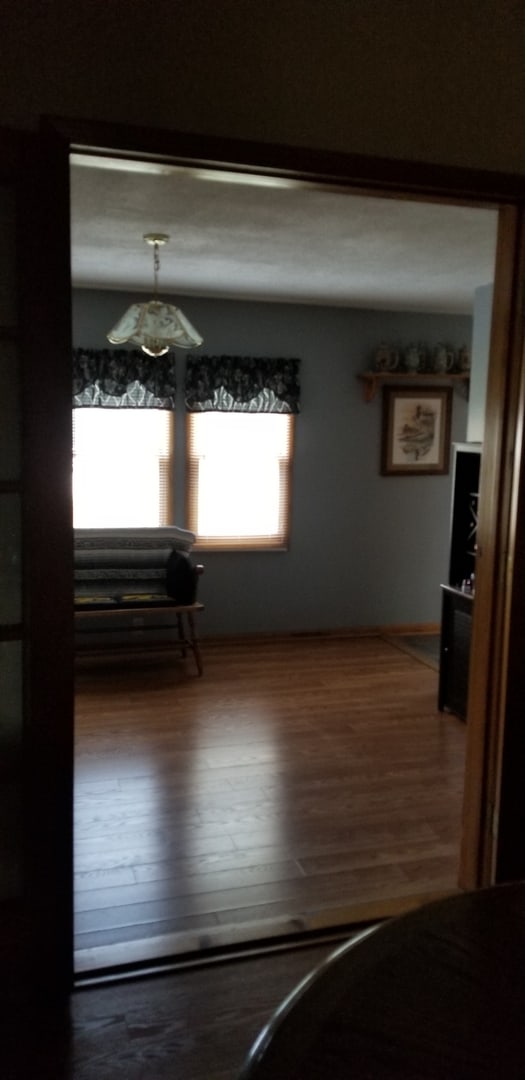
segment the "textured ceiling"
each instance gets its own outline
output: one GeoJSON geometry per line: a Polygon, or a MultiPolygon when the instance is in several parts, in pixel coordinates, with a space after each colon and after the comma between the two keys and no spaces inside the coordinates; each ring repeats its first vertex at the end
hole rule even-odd
{"type": "Polygon", "coordinates": [[[348,190],[291,181],[161,165],[72,155],[71,178],[72,270],[75,287],[152,292],[152,250],[142,239],[144,232],[169,233],[171,242],[161,251],[160,296],[190,295],[360,307],[466,313],[471,311],[474,290],[493,279],[497,215],[494,210],[353,195],[348,190]]]}

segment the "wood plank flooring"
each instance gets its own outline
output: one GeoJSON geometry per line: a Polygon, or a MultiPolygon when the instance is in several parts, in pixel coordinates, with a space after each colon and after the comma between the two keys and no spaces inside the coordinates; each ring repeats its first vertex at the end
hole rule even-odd
{"type": "Polygon", "coordinates": [[[2,1080],[194,1080],[235,1080],[255,1039],[281,1002],[336,946],[324,944],[288,952],[276,953],[129,981],[85,988],[72,994],[66,1009],[60,1010],[50,1002],[40,1001],[34,1011],[17,1007],[11,1014],[3,1011],[2,1056],[2,1080]]]}
{"type": "Polygon", "coordinates": [[[153,958],[373,919],[456,889],[466,728],[457,718],[437,711],[437,673],[378,636],[356,638],[304,637],[240,643],[204,643],[204,676],[195,678],[193,664],[165,652],[79,659],[76,690],[75,848],[75,938],[77,971],[153,958]]]}

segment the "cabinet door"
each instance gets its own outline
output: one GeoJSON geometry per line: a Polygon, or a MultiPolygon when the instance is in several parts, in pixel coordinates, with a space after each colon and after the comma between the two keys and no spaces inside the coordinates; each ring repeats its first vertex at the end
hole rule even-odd
{"type": "Polygon", "coordinates": [[[463,444],[455,447],[454,460],[453,489],[451,517],[450,560],[448,584],[454,587],[460,587],[463,580],[470,579],[475,570],[476,550],[476,540],[477,504],[481,455],[480,449],[466,448],[463,444]]]}
{"type": "Polygon", "coordinates": [[[443,590],[443,597],[440,662],[439,696],[438,705],[441,710],[446,709],[465,720],[467,712],[471,632],[472,622],[472,597],[450,590],[443,590]]]}

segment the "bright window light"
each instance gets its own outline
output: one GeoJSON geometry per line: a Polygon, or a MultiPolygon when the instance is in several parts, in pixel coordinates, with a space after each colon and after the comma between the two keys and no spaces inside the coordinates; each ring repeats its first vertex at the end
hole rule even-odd
{"type": "Polygon", "coordinates": [[[119,527],[155,527],[170,523],[171,481],[172,415],[168,410],[81,408],[73,410],[73,494],[74,526],[90,528],[119,527]]]}
{"type": "Polygon", "coordinates": [[[188,414],[188,484],[189,528],[194,532],[200,547],[285,547],[288,541],[288,513],[293,427],[293,417],[289,415],[269,414],[205,412],[188,414]]]}

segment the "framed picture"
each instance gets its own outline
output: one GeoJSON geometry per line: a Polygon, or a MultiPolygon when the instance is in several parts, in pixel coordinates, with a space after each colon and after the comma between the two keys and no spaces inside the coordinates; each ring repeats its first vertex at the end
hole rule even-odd
{"type": "Polygon", "coordinates": [[[383,388],[383,419],[381,461],[381,475],[441,475],[449,472],[452,389],[440,387],[428,388],[389,386],[383,388]]]}

